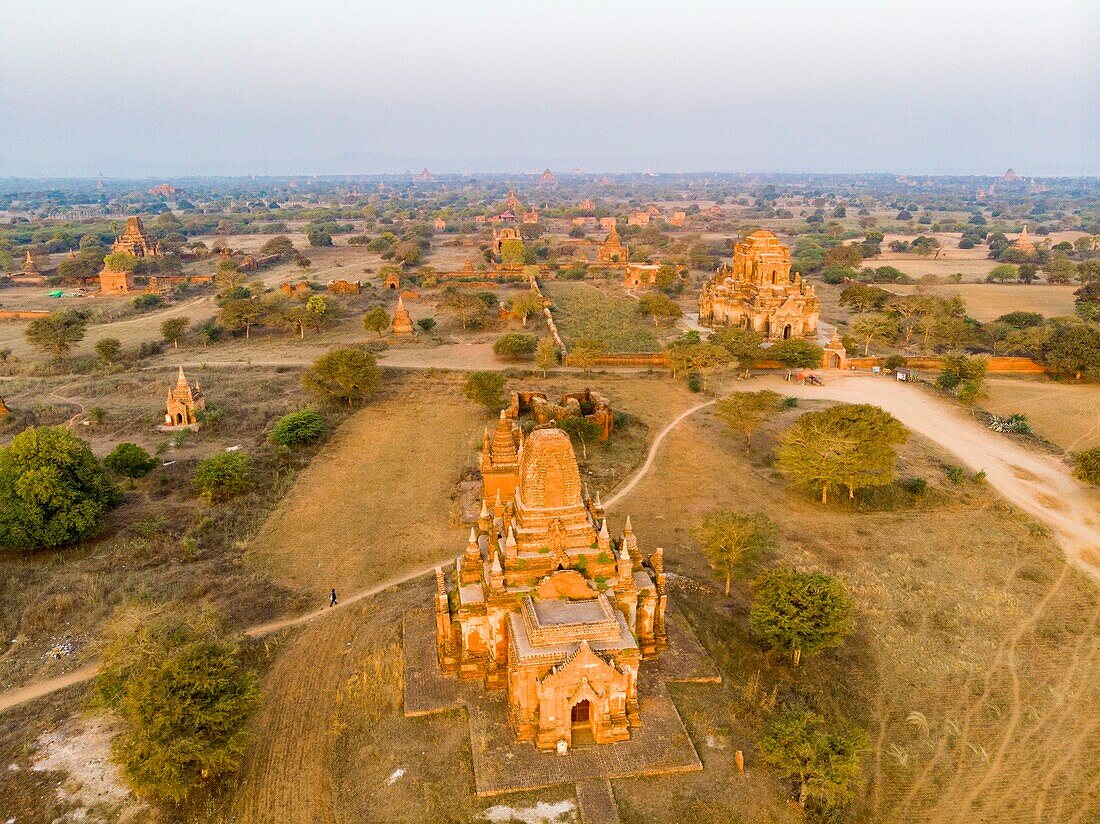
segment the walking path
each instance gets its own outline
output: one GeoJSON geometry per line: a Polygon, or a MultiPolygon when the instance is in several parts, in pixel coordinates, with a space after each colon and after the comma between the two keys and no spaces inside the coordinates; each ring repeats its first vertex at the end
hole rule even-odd
{"type": "MultiPolygon", "coordinates": [[[[770,388],[787,395],[878,405],[902,421],[908,428],[939,444],[973,471],[984,471],[989,484],[1015,505],[1050,527],[1069,560],[1100,581],[1100,495],[1074,479],[1060,460],[1025,448],[1003,435],[987,430],[951,403],[885,377],[826,372],[827,382],[823,387],[802,386],[773,375],[752,382],[751,388],[770,388]]],[[[345,597],[335,608],[321,608],[305,614],[278,619],[246,629],[243,633],[251,639],[308,622],[421,576],[455,560],[449,556],[345,597]]],[[[74,672],[0,694],[0,712],[95,677],[99,666],[95,661],[74,672]]],[[[628,494],[650,471],[665,437],[688,417],[716,402],[710,399],[685,410],[664,427],[651,444],[646,460],[630,481],[603,504],[608,508],[628,494]]]]}

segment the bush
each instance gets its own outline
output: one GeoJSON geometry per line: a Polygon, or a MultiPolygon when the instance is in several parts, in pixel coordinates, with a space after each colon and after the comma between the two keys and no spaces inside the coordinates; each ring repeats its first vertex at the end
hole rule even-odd
{"type": "Polygon", "coordinates": [[[163,306],[166,302],[160,295],[152,294],[144,294],[136,297],[132,300],[132,306],[140,312],[149,311],[163,306]]]}
{"type": "Polygon", "coordinates": [[[311,408],[291,413],[281,418],[274,427],[269,438],[272,443],[288,446],[296,446],[314,442],[324,435],[327,425],[325,418],[319,413],[311,408]]]}
{"type": "Polygon", "coordinates": [[[86,443],[64,428],[30,427],[16,435],[8,446],[0,449],[0,548],[27,549],[62,546],[92,537],[99,532],[105,513],[121,501],[121,495],[86,443]]]}
{"type": "Polygon", "coordinates": [[[468,399],[484,406],[491,412],[499,411],[504,405],[503,393],[505,385],[505,376],[499,373],[488,371],[477,371],[469,374],[464,385],[464,394],[468,399]]]}
{"type": "Polygon", "coordinates": [[[193,481],[196,491],[209,502],[225,500],[247,492],[255,484],[251,472],[251,460],[247,454],[241,451],[230,452],[226,451],[214,455],[198,463],[194,470],[193,481]]]}
{"type": "Polygon", "coordinates": [[[790,409],[797,408],[799,404],[799,400],[797,397],[787,396],[782,399],[781,404],[781,409],[790,409]]]}
{"type": "Polygon", "coordinates": [[[908,492],[914,495],[922,495],[928,490],[928,484],[926,480],[918,477],[906,478],[902,483],[903,488],[908,492]]]}
{"type": "Polygon", "coordinates": [[[103,464],[113,472],[131,479],[143,477],[149,473],[155,466],[157,462],[140,446],[131,442],[122,442],[116,446],[114,450],[104,458],[103,464]]]}
{"type": "Polygon", "coordinates": [[[894,354],[886,357],[883,364],[884,368],[891,370],[895,370],[906,367],[907,362],[907,358],[901,355],[894,354]]]}
{"type": "Polygon", "coordinates": [[[317,359],[302,377],[303,386],[326,403],[345,403],[349,406],[367,401],[375,394],[381,383],[381,372],[373,355],[360,349],[344,348],[331,351],[317,359]]]}
{"type": "Polygon", "coordinates": [[[690,375],[687,380],[687,388],[692,392],[697,393],[702,391],[703,387],[701,379],[695,375],[690,375]]]}
{"type": "Polygon", "coordinates": [[[949,481],[954,484],[960,484],[966,479],[967,475],[966,470],[962,467],[954,465],[950,465],[945,468],[945,472],[949,481]]]}
{"type": "Polygon", "coordinates": [[[1074,469],[1074,475],[1085,482],[1095,485],[1100,485],[1100,447],[1096,447],[1073,455],[1074,469]]]}
{"type": "Polygon", "coordinates": [[[537,347],[537,340],[535,336],[522,333],[515,332],[502,335],[493,345],[493,352],[500,357],[510,359],[517,359],[533,357],[537,347]]]}

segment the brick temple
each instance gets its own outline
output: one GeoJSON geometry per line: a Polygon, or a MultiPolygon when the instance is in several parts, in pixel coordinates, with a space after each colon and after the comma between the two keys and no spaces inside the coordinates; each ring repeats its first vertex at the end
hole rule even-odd
{"type": "Polygon", "coordinates": [[[699,321],[713,326],[734,325],[753,330],[769,340],[816,336],[820,307],[812,285],[805,283],[799,274],[791,275],[791,251],[771,232],[761,229],[735,244],[732,267],[721,267],[714,278],[704,284],[699,297],[699,321]]]}
{"type": "Polygon", "coordinates": [[[582,488],[575,452],[567,434],[552,424],[534,429],[527,437],[504,415],[488,444],[490,472],[484,474],[482,512],[452,575],[437,569],[436,646],[442,673],[507,691],[510,724],[518,741],[532,741],[539,749],[564,751],[581,742],[607,743],[627,740],[644,721],[639,711],[638,680],[641,660],[655,657],[668,646],[665,625],[667,598],[662,549],[656,549],[646,561],[628,517],[620,538],[612,539],[602,506],[582,488]]]}

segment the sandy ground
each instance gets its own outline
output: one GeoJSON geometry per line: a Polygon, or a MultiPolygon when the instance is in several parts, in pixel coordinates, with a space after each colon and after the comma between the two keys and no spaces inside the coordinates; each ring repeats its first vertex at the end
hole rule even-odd
{"type": "Polygon", "coordinates": [[[919,290],[947,297],[958,295],[965,301],[968,314],[981,322],[988,322],[1012,311],[1024,311],[1037,312],[1047,317],[1074,315],[1074,302],[1073,293],[1077,286],[1072,284],[1061,285],[1035,284],[1028,285],[1011,284],[964,283],[921,287],[913,285],[885,285],[888,290],[902,294],[910,294],[919,290]]]}
{"type": "Polygon", "coordinates": [[[1095,385],[1075,385],[1044,380],[1030,381],[1001,378],[993,378],[986,381],[987,400],[980,405],[989,412],[1006,417],[1016,413],[1026,414],[1030,424],[1039,435],[1069,451],[1082,451],[1100,445],[1100,388],[1095,385]]]}

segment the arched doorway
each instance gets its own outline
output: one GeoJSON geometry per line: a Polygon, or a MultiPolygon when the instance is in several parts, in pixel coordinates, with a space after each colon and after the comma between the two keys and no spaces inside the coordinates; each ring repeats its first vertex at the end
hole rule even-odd
{"type": "Polygon", "coordinates": [[[184,422],[183,414],[181,413],[177,413],[176,416],[176,424],[181,426],[184,422]]]}
{"type": "Polygon", "coordinates": [[[391,283],[388,288],[391,290],[395,290],[397,289],[397,285],[395,283],[391,283]]]}
{"type": "Polygon", "coordinates": [[[575,726],[578,725],[586,725],[591,723],[591,705],[588,699],[584,699],[574,705],[571,710],[571,724],[575,726]]]}
{"type": "Polygon", "coordinates": [[[790,339],[792,331],[792,325],[788,324],[784,326],[783,332],[783,336],[782,334],[783,339],[790,339]]]}
{"type": "Polygon", "coordinates": [[[839,369],[841,365],[840,355],[836,353],[830,353],[830,367],[839,369]]]}

